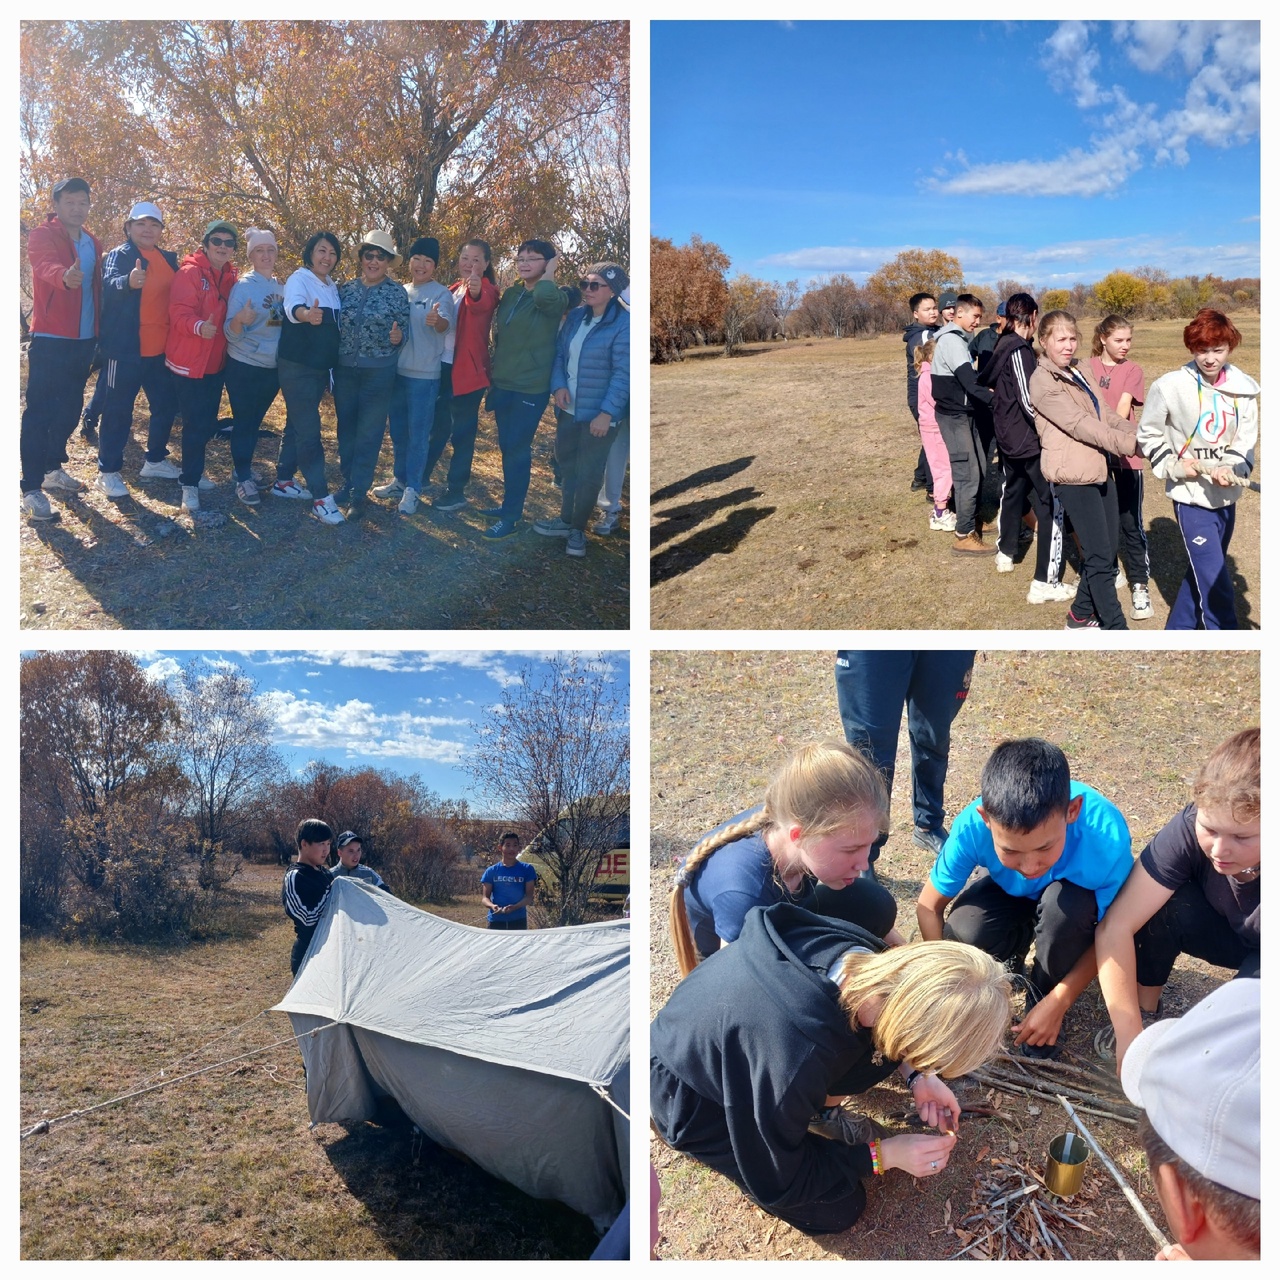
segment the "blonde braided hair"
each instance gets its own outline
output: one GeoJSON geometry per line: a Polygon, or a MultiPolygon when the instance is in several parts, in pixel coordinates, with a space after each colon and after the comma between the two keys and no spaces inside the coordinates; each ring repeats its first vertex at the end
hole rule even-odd
{"type": "MultiPolygon", "coordinates": [[[[685,892],[715,850],[757,832],[799,826],[805,840],[816,840],[848,826],[852,814],[872,810],[883,830],[888,814],[888,793],[878,769],[867,756],[844,742],[828,741],[808,744],[798,749],[772,779],[761,810],[702,839],[681,864],[669,898],[669,935],[682,978],[697,965],[698,956],[688,917],[685,892]]],[[[795,864],[776,867],[783,877],[797,868],[795,864]]]]}

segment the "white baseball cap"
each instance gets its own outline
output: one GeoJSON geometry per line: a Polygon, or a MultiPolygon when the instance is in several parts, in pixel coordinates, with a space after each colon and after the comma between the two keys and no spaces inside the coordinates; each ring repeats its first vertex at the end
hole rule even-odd
{"type": "Polygon", "coordinates": [[[132,207],[126,221],[133,221],[148,217],[155,219],[163,225],[164,220],[160,210],[156,204],[144,201],[135,203],[132,207]]]}
{"type": "Polygon", "coordinates": [[[1210,1181],[1254,1199],[1260,1199],[1260,1134],[1261,980],[1237,977],[1211,993],[1180,1018],[1158,1021],[1134,1039],[1122,1063],[1122,1084],[1129,1099],[1145,1111],[1154,1130],[1179,1157],[1210,1181]]]}

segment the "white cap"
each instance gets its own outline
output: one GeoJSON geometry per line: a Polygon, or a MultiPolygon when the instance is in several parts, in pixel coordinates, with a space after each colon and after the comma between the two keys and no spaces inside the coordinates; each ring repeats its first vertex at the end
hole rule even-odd
{"type": "Polygon", "coordinates": [[[1156,1022],[1134,1039],[1122,1063],[1122,1085],[1131,1102],[1144,1109],[1156,1133],[1180,1158],[1210,1181],[1254,1199],[1260,1199],[1260,1068],[1261,980],[1239,977],[1224,984],[1179,1018],[1156,1022]]]}
{"type": "Polygon", "coordinates": [[[146,201],[135,203],[131,209],[127,221],[133,221],[148,217],[155,219],[163,225],[164,221],[160,209],[156,204],[146,201]]]}

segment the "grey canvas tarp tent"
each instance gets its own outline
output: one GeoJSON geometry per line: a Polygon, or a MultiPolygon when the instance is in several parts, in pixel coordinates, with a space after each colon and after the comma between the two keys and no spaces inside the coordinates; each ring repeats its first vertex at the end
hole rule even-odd
{"type": "Polygon", "coordinates": [[[338,877],[294,985],[275,1009],[289,1014],[306,1064],[309,1112],[313,1123],[372,1119],[379,1096],[390,1095],[429,1137],[534,1196],[558,1200],[587,1215],[603,1231],[623,1208],[628,1191],[629,1031],[629,925],[626,921],[527,932],[482,930],[431,915],[354,879],[338,877]],[[333,1022],[340,1023],[311,1037],[303,1034],[333,1022]]]}

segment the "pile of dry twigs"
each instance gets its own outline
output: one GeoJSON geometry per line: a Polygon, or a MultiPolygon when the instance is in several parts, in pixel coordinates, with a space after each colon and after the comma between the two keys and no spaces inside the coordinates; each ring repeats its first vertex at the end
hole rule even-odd
{"type": "Polygon", "coordinates": [[[1079,1111],[1136,1126],[1138,1111],[1128,1101],[1114,1073],[1068,1051],[1063,1052],[1074,1061],[1029,1059],[1004,1053],[971,1074],[970,1079],[1005,1094],[1012,1093],[1055,1100],[1059,1095],[1066,1097],[1079,1111]]]}

